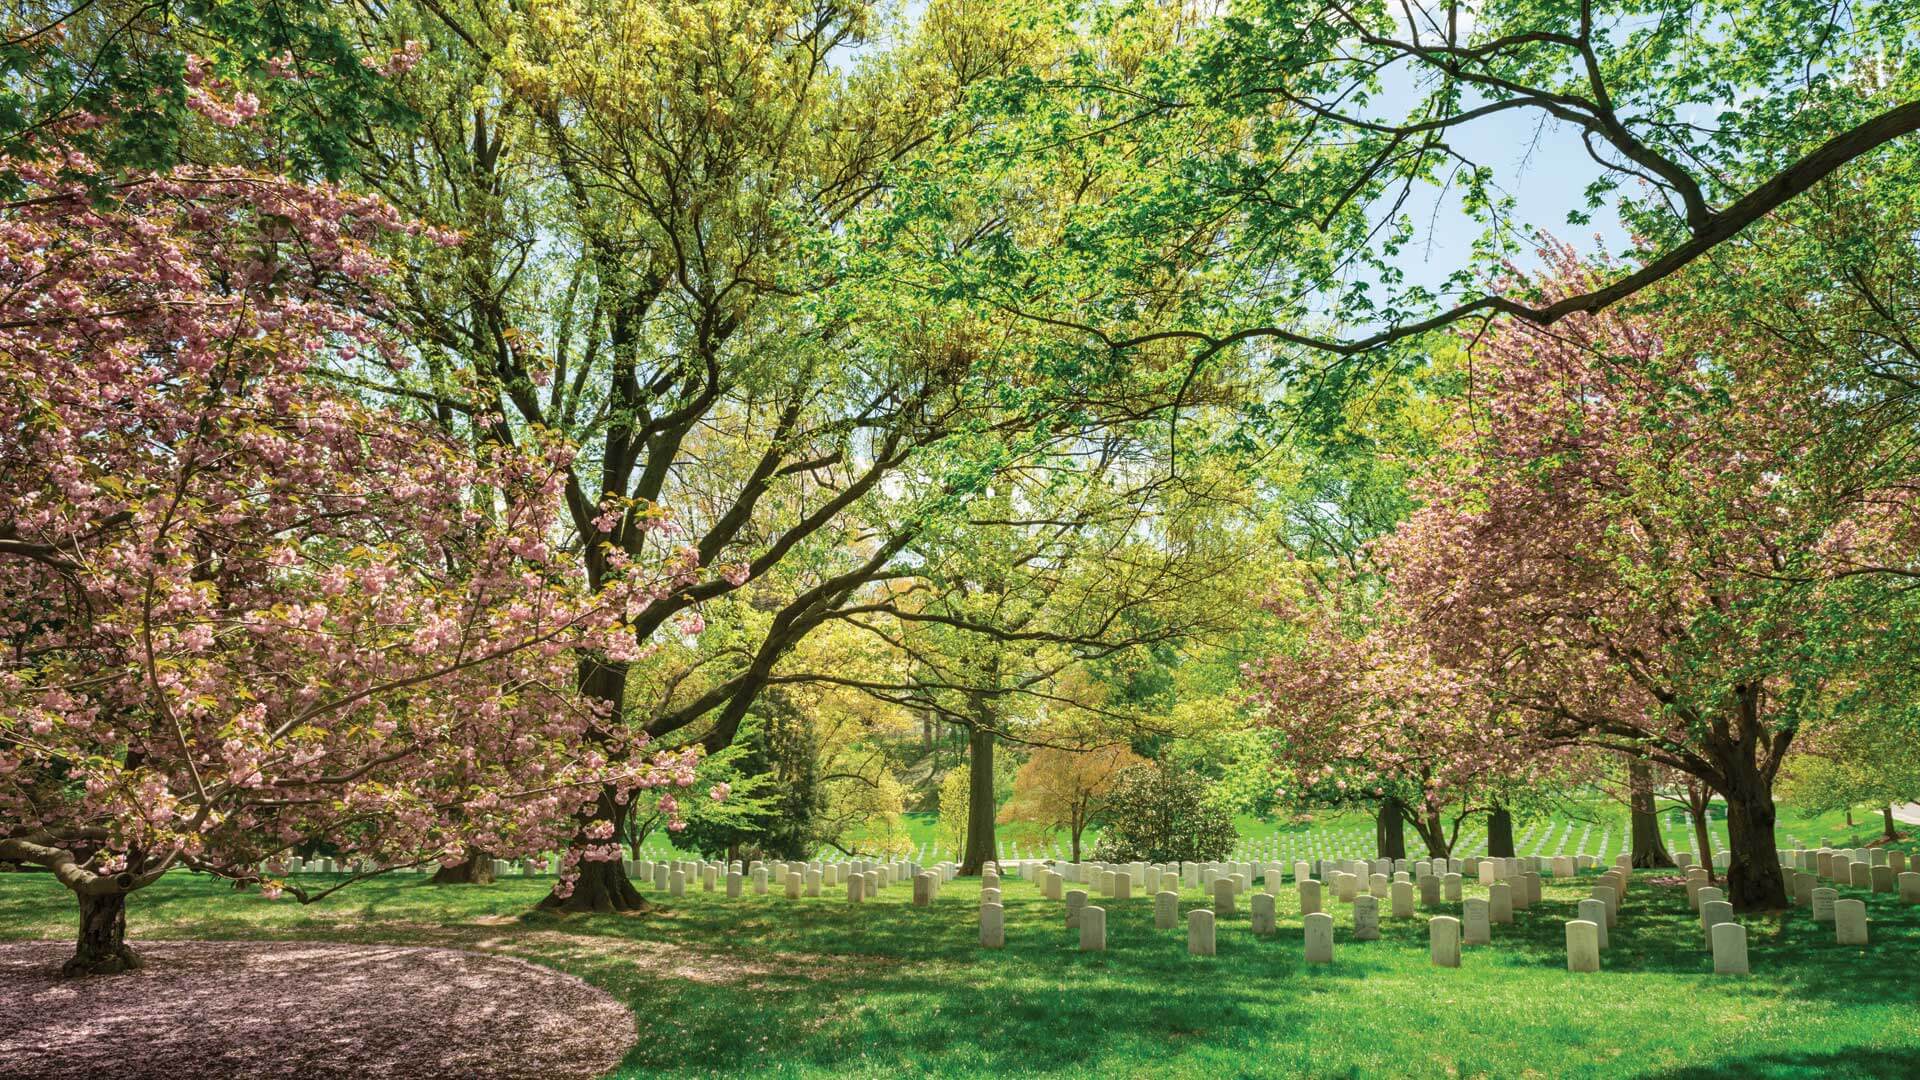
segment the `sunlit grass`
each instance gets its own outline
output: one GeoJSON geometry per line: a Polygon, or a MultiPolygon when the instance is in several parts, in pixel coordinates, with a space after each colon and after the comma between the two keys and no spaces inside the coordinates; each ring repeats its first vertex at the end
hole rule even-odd
{"type": "MultiPolygon", "coordinates": [[[[1598,976],[1565,972],[1563,924],[1591,882],[1547,884],[1545,899],[1450,971],[1429,966],[1425,917],[1383,921],[1383,941],[1351,942],[1349,909],[1336,903],[1336,964],[1311,970],[1302,961],[1300,917],[1291,887],[1280,892],[1281,930],[1269,939],[1250,935],[1246,906],[1221,924],[1217,957],[1189,957],[1183,931],[1155,931],[1150,898],[1109,903],[1109,951],[1084,955],[1063,925],[1061,907],[1018,878],[1004,881],[1008,948],[990,952],[977,948],[977,882],[952,882],[932,910],[914,908],[905,884],[857,908],[838,896],[802,900],[695,892],[643,916],[527,917],[544,884],[516,878],[488,887],[435,888],[415,878],[365,882],[311,907],[268,901],[191,878],[171,879],[134,897],[129,909],[131,938],[256,938],[418,942],[513,952],[582,976],[630,1004],[642,1034],[621,1075],[860,1075],[1034,1073],[1071,1076],[1436,1075],[1913,1076],[1920,1051],[1920,909],[1867,895],[1873,943],[1842,948],[1804,913],[1748,920],[1753,977],[1717,978],[1682,892],[1642,876],[1631,891],[1598,976]]],[[[68,937],[74,915],[66,896],[44,875],[0,875],[0,937],[68,937]]]]}

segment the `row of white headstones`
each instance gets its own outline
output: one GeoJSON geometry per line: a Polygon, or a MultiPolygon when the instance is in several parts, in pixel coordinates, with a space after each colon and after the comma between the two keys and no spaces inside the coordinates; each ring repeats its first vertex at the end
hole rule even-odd
{"type": "MultiPolygon", "coordinates": [[[[1379,902],[1388,900],[1391,918],[1413,918],[1416,887],[1423,906],[1460,902],[1463,916],[1438,915],[1429,919],[1431,960],[1437,966],[1458,967],[1462,946],[1491,944],[1491,926],[1514,922],[1514,913],[1540,901],[1543,876],[1571,877],[1598,868],[1592,857],[1450,859],[1297,861],[1292,872],[1303,918],[1305,960],[1310,963],[1333,962],[1334,918],[1321,908],[1324,891],[1352,907],[1352,939],[1358,941],[1379,939],[1379,902]],[[1476,876],[1489,895],[1462,899],[1465,876],[1476,876]]],[[[1081,950],[1106,949],[1106,908],[1089,903],[1089,890],[1064,888],[1067,883],[1089,885],[1101,897],[1125,902],[1149,882],[1155,883],[1155,928],[1177,928],[1181,887],[1199,888],[1212,897],[1212,905],[1187,911],[1188,950],[1197,956],[1215,954],[1217,919],[1235,914],[1238,898],[1263,877],[1266,889],[1250,897],[1250,931],[1259,935],[1277,931],[1276,896],[1287,876],[1279,863],[1024,863],[1001,865],[985,874],[980,899],[980,943],[988,949],[1005,946],[1005,924],[998,868],[1034,879],[1043,897],[1064,902],[1066,928],[1078,932],[1081,950]]],[[[845,883],[849,902],[859,903],[898,881],[913,881],[915,905],[930,906],[957,870],[951,862],[924,869],[912,861],[742,864],[678,860],[629,864],[630,871],[656,888],[680,897],[696,879],[704,889],[738,897],[749,887],[762,896],[775,884],[794,900],[845,883]]],[[[1897,876],[1902,901],[1920,904],[1920,874],[1905,873],[1902,853],[1863,849],[1852,851],[1779,851],[1782,869],[1793,877],[1795,903],[1811,907],[1816,921],[1833,923],[1839,944],[1867,944],[1865,903],[1812,884],[1816,876],[1882,891],[1897,876]]],[[[1568,970],[1596,972],[1631,881],[1630,860],[1624,855],[1598,879],[1565,927],[1568,970]]],[[[1706,871],[1683,852],[1676,855],[1718,974],[1748,974],[1746,931],[1706,871]]]]}

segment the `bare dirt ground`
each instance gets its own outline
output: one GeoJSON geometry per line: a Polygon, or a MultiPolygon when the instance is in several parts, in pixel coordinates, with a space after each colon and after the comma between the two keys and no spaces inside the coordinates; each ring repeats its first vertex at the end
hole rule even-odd
{"type": "Polygon", "coordinates": [[[64,981],[57,973],[73,946],[63,941],[0,944],[0,1076],[41,1080],[168,1077],[333,1078],[523,1077],[557,1080],[598,1077],[618,1064],[637,1036],[630,1011],[610,996],[571,976],[513,958],[445,948],[289,942],[143,942],[134,942],[147,966],[122,975],[64,981]]]}

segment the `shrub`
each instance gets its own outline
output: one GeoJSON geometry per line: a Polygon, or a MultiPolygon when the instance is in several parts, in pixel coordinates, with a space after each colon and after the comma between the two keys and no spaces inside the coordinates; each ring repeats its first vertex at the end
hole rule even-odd
{"type": "Polygon", "coordinates": [[[1190,772],[1143,764],[1125,770],[1116,781],[1106,814],[1106,823],[1093,857],[1104,862],[1218,861],[1229,856],[1238,837],[1229,811],[1211,798],[1205,780],[1190,772]]]}

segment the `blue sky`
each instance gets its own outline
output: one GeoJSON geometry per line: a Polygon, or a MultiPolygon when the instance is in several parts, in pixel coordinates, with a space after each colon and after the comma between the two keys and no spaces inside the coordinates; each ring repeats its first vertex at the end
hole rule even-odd
{"type": "MultiPolygon", "coordinates": [[[[1540,114],[1521,110],[1486,117],[1450,131],[1448,141],[1463,157],[1495,168],[1499,188],[1514,199],[1512,221],[1522,237],[1541,229],[1585,251],[1597,246],[1616,254],[1627,247],[1627,233],[1610,204],[1592,212],[1589,224],[1569,224],[1568,213],[1585,209],[1585,189],[1600,173],[1571,126],[1558,123],[1540,124],[1540,114]]],[[[1457,190],[1444,191],[1435,186],[1417,194],[1402,211],[1418,224],[1419,240],[1402,251],[1396,263],[1409,284],[1439,289],[1449,275],[1466,266],[1473,245],[1485,227],[1461,210],[1457,190]]],[[[1403,73],[1376,96],[1369,117],[1389,121],[1401,120],[1418,98],[1412,82],[1403,73]]],[[[925,9],[925,0],[901,0],[896,10],[904,25],[911,25],[925,9]]],[[[846,51],[838,60],[838,66],[852,66],[860,54],[883,45],[879,42],[846,51]]]]}

